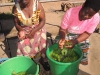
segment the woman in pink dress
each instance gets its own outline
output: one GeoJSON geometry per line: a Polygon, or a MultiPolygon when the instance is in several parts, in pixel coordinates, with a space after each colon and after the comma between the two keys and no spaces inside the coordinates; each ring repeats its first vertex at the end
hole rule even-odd
{"type": "Polygon", "coordinates": [[[46,31],[44,27],[45,23],[45,15],[44,10],[41,4],[38,0],[18,0],[18,3],[16,0],[15,4],[16,3],[14,7],[13,8],[14,19],[16,28],[18,31],[18,36],[19,40],[18,43],[17,56],[25,56],[35,59],[37,57],[42,56],[42,57],[46,62],[45,58],[47,57],[45,57],[46,41],[46,31]]]}
{"type": "Polygon", "coordinates": [[[81,64],[86,65],[88,64],[88,55],[87,57],[89,50],[90,46],[88,38],[89,38],[89,37],[94,31],[99,22],[99,16],[98,12],[100,9],[100,0],[86,0],[84,4],[83,5],[83,6],[74,7],[69,9],[69,10],[66,11],[65,15],[64,15],[61,23],[61,27],[59,31],[60,39],[58,43],[59,43],[59,47],[62,48],[63,48],[63,46],[65,42],[65,40],[67,40],[71,42],[72,43],[69,47],[68,45],[67,48],[73,48],[75,44],[79,44],[81,49],[82,49],[83,53],[83,59],[81,60],[81,64]]]}

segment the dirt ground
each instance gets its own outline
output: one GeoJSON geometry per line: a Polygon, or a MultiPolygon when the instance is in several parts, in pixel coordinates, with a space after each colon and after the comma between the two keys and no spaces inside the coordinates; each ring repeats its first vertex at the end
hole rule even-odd
{"type": "MultiPolygon", "coordinates": [[[[99,55],[100,51],[100,45],[99,47],[100,43],[100,34],[98,33],[94,33],[90,36],[89,40],[90,38],[91,45],[90,52],[88,56],[89,60],[89,64],[85,66],[80,64],[79,67],[80,70],[79,71],[78,75],[100,75],[100,53],[99,55]]],[[[54,2],[42,3],[43,6],[45,11],[46,18],[46,22],[45,27],[48,33],[49,31],[52,35],[54,39],[55,37],[58,33],[59,27],[58,26],[60,25],[62,16],[63,16],[65,12],[61,11],[61,6],[60,6],[63,1],[59,2],[54,2]]],[[[4,12],[5,9],[5,12],[11,12],[12,7],[4,7],[6,8],[2,7],[0,8],[0,12],[4,12]]],[[[100,25],[96,26],[99,27],[100,27],[100,25]]],[[[5,55],[4,57],[6,57],[5,55]]]]}

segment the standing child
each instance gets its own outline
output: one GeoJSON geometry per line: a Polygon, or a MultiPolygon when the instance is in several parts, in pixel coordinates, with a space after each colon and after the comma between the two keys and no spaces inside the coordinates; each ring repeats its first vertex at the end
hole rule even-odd
{"type": "Polygon", "coordinates": [[[82,5],[84,6],[80,6],[71,8],[67,11],[66,11],[65,15],[64,15],[61,23],[61,27],[59,31],[60,39],[58,43],[60,48],[63,48],[63,46],[65,42],[65,40],[70,40],[68,41],[72,42],[72,45],[68,46],[68,48],[72,48],[75,44],[80,44],[80,48],[82,49],[84,55],[83,56],[83,60],[82,58],[81,62],[83,65],[87,65],[88,64],[88,60],[87,55],[89,51],[89,41],[88,39],[89,37],[94,31],[99,22],[99,16],[98,12],[100,8],[100,0],[86,0],[84,4],[82,5]]]}

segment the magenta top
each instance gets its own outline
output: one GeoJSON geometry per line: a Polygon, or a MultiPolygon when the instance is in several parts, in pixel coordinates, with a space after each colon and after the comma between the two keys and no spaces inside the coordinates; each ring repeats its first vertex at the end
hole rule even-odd
{"type": "Polygon", "coordinates": [[[68,9],[70,10],[67,10],[62,19],[61,26],[62,29],[67,29],[69,33],[78,34],[80,34],[86,31],[86,32],[91,33],[93,33],[95,29],[99,22],[100,18],[99,19],[99,14],[97,13],[90,19],[80,21],[78,17],[78,14],[80,10],[82,7],[80,6],[76,7],[75,7],[68,9]]]}

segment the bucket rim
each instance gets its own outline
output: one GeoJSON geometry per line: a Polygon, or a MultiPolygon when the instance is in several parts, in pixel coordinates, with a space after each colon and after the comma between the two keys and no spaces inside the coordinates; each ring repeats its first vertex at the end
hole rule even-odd
{"type": "Polygon", "coordinates": [[[21,56],[16,56],[18,57],[8,58],[10,59],[6,61],[1,64],[0,65],[1,66],[6,63],[16,58],[26,58],[31,59],[29,57],[21,56]]]}
{"type": "MultiPolygon", "coordinates": [[[[59,62],[54,60],[50,57],[50,53],[49,55],[47,54],[50,47],[54,46],[53,45],[57,45],[59,44],[54,44],[48,47],[48,49],[46,51],[46,55],[49,60],[48,61],[50,60],[51,61],[59,65],[59,64],[62,65],[66,65],[66,64],[70,65],[75,63],[82,59],[83,55],[83,54],[82,50],[80,50],[82,54],[81,55],[79,59],[73,62],[63,63],[65,62],[59,62]]],[[[78,45],[75,45],[75,47],[78,47],[78,45]]],[[[80,48],[79,47],[79,49],[80,49],[80,48]]]]}
{"type": "MultiPolygon", "coordinates": [[[[24,59],[22,58],[30,59],[31,59],[31,58],[24,56],[17,56],[19,57],[14,57],[10,59],[10,58],[1,64],[0,63],[0,67],[1,67],[7,63],[8,62],[16,58],[17,60],[17,58],[21,58],[24,59]]],[[[39,73],[39,69],[40,71],[39,67],[40,69],[39,64],[37,64],[34,60],[35,65],[36,63],[36,68],[35,75],[38,75],[39,73]]]]}

